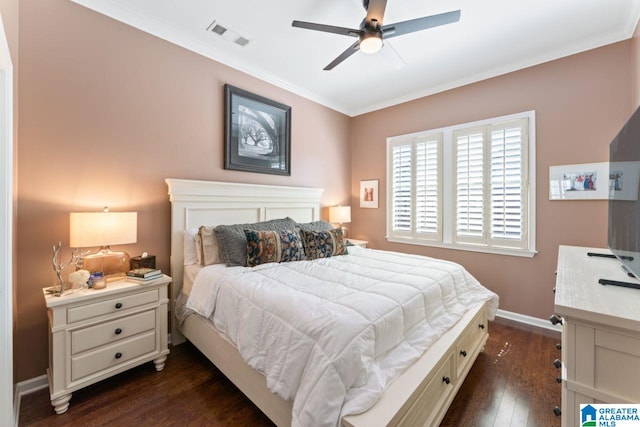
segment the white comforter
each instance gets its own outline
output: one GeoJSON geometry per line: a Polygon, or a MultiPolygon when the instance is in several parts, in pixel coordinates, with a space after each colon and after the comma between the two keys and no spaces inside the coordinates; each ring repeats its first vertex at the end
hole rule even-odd
{"type": "Polygon", "coordinates": [[[215,326],[235,344],[246,362],[266,376],[268,389],[293,402],[292,425],[297,426],[337,426],[341,416],[362,412],[372,406],[386,387],[439,337],[454,325],[468,309],[484,301],[490,300],[490,319],[494,316],[498,303],[498,296],[483,287],[466,270],[454,263],[419,256],[349,247],[349,255],[320,260],[267,264],[252,268],[240,267],[203,269],[196,278],[187,307],[213,320],[215,326]]]}

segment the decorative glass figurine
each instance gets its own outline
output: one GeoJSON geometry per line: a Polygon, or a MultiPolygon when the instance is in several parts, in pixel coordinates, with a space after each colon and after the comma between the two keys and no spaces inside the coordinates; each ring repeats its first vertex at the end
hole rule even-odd
{"type": "MultiPolygon", "coordinates": [[[[63,245],[59,241],[53,248],[52,264],[56,277],[56,284],[52,293],[57,296],[61,296],[70,292],[72,287],[70,283],[64,281],[63,274],[64,269],[70,266],[77,267],[81,261],[82,257],[79,251],[73,248],[69,261],[65,263],[62,260],[61,250],[63,245]]],[[[76,279],[82,279],[79,275],[76,279]]]]}

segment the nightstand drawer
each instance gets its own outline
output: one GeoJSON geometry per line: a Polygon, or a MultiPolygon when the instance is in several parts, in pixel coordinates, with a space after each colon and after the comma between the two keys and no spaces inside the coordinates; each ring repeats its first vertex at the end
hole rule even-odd
{"type": "Polygon", "coordinates": [[[155,330],[142,335],[107,346],[98,350],[89,352],[79,356],[72,357],[71,362],[71,380],[76,381],[87,376],[124,363],[137,357],[156,351],[156,337],[155,330]]]}
{"type": "Polygon", "coordinates": [[[133,336],[146,331],[153,331],[156,326],[156,314],[155,310],[151,310],[145,312],[125,317],[94,326],[77,330],[71,332],[71,351],[74,355],[81,352],[133,336]]]}
{"type": "Polygon", "coordinates": [[[108,314],[120,312],[133,307],[140,306],[158,301],[159,299],[157,288],[149,291],[133,294],[75,307],[69,308],[67,312],[67,319],[68,323],[76,322],[108,314]]]}

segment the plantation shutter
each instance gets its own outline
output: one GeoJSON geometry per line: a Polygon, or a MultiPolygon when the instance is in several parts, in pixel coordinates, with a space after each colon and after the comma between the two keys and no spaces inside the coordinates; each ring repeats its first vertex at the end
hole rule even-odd
{"type": "Polygon", "coordinates": [[[415,219],[416,217],[415,236],[419,238],[435,240],[441,240],[441,154],[441,134],[428,137],[417,139],[415,143],[415,219]]]}
{"type": "Polygon", "coordinates": [[[490,240],[493,245],[506,246],[525,247],[526,239],[525,220],[526,210],[526,171],[524,166],[527,151],[527,128],[526,119],[522,119],[490,126],[490,174],[491,178],[490,193],[490,240]]]}
{"type": "Polygon", "coordinates": [[[481,244],[485,243],[485,215],[484,150],[485,134],[484,127],[461,130],[454,132],[455,180],[455,202],[456,206],[455,213],[455,241],[481,244]]]}
{"type": "Polygon", "coordinates": [[[391,148],[391,215],[392,219],[391,224],[391,233],[395,235],[410,235],[412,224],[411,216],[412,208],[412,144],[409,142],[404,143],[394,144],[391,148]]]}

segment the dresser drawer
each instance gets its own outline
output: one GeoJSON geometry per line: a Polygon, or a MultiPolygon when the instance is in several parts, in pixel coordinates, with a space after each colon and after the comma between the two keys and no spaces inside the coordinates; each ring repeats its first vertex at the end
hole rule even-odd
{"type": "Polygon", "coordinates": [[[151,331],[155,330],[156,324],[156,314],[155,309],[133,315],[124,317],[98,325],[77,330],[71,332],[71,353],[74,355],[81,352],[133,336],[146,331],[151,331]]]}
{"type": "Polygon", "coordinates": [[[120,312],[127,309],[159,301],[158,289],[151,290],[109,299],[83,305],[72,307],[67,310],[67,322],[72,323],[104,315],[120,312]]]}
{"type": "Polygon", "coordinates": [[[595,329],[595,355],[594,359],[595,369],[594,387],[599,390],[624,399],[630,402],[640,402],[640,337],[617,333],[605,330],[595,329]]]}
{"type": "Polygon", "coordinates": [[[132,359],[156,351],[156,335],[155,331],[151,331],[144,334],[106,346],[94,351],[87,352],[71,358],[71,380],[76,381],[95,373],[123,364],[132,359]]]}

